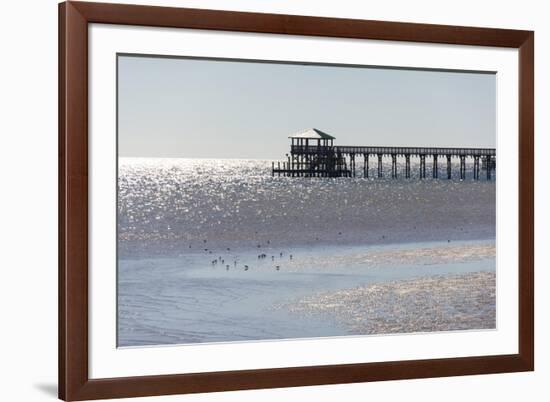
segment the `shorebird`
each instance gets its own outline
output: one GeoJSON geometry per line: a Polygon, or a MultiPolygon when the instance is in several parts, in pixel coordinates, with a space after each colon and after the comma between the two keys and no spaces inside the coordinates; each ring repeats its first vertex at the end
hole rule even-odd
{"type": "Polygon", "coordinates": [[[280,266],[277,265],[276,268],[277,272],[278,271],[280,270],[280,266]]]}
{"type": "Polygon", "coordinates": [[[249,268],[248,265],[244,265],[244,269],[246,272],[249,268]]]}

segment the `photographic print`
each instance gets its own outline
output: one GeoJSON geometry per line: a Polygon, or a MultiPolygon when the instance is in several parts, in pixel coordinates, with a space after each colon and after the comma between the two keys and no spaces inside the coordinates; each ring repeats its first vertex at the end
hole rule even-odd
{"type": "Polygon", "coordinates": [[[117,146],[118,150],[117,217],[117,343],[119,347],[397,334],[496,329],[496,74],[490,72],[428,70],[386,67],[167,57],[119,54],[117,60],[117,146]]]}

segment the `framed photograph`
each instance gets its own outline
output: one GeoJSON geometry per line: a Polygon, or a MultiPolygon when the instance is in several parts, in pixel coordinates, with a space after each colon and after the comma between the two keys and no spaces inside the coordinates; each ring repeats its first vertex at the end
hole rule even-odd
{"type": "Polygon", "coordinates": [[[98,3],[65,2],[59,5],[59,395],[65,401],[525,371],[534,370],[533,260],[534,32],[526,31],[98,3]]]}

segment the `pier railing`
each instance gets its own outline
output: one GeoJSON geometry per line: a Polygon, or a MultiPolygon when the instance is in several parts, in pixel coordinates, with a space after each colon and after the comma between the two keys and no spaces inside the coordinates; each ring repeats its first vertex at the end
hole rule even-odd
{"type": "Polygon", "coordinates": [[[428,147],[398,147],[376,146],[348,146],[344,145],[332,146],[315,146],[291,145],[291,154],[307,154],[312,155],[325,154],[331,152],[350,155],[352,154],[361,155],[409,155],[413,156],[420,155],[427,155],[474,156],[496,156],[496,149],[492,148],[470,148],[454,147],[450,148],[428,147]]]}

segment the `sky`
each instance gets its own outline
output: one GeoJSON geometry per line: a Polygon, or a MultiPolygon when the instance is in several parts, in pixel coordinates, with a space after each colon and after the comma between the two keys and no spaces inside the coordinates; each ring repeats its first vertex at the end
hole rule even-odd
{"type": "Polygon", "coordinates": [[[155,57],[118,56],[118,148],[120,157],[244,158],[281,160],[289,149],[289,135],[310,128],[317,128],[335,137],[335,145],[496,147],[496,75],[491,73],[451,72],[438,71],[247,62],[155,57]]]}

